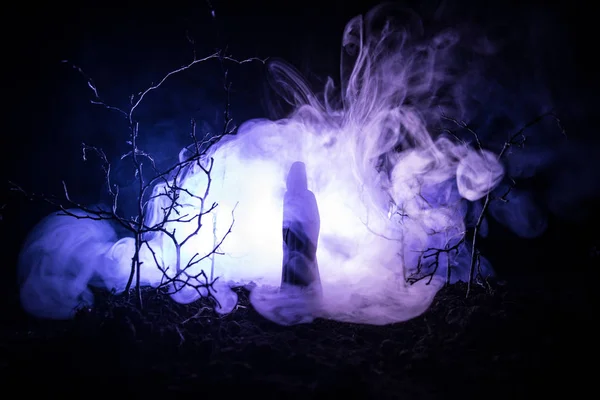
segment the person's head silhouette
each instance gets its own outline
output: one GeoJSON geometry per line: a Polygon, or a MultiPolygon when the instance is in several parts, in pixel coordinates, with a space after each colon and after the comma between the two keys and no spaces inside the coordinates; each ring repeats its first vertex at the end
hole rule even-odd
{"type": "Polygon", "coordinates": [[[291,167],[287,177],[287,191],[292,192],[300,192],[308,190],[307,187],[307,178],[306,167],[303,162],[294,162],[291,167]]]}

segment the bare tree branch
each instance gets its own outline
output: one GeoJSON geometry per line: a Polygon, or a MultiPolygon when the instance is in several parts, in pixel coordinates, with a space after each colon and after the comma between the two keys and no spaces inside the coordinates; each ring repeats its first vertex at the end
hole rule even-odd
{"type": "MultiPolygon", "coordinates": [[[[112,168],[106,153],[100,148],[82,143],[82,159],[87,162],[91,153],[99,158],[111,203],[109,208],[92,207],[82,204],[71,197],[66,182],[62,182],[63,196],[29,192],[11,181],[11,190],[18,192],[30,199],[41,200],[58,208],[60,214],[80,219],[115,221],[133,235],[135,244],[131,262],[131,269],[125,291],[129,292],[134,285],[136,296],[141,307],[141,270],[142,266],[141,253],[142,249],[148,250],[155,265],[145,267],[154,267],[162,272],[162,279],[157,288],[173,294],[185,288],[192,288],[201,296],[209,297],[217,304],[219,303],[213,295],[213,286],[218,278],[214,278],[214,256],[222,254],[221,246],[232,231],[235,220],[233,207],[231,224],[226,232],[217,239],[216,222],[213,222],[213,234],[215,238],[212,249],[205,254],[196,253],[182,266],[181,249],[198,235],[203,226],[203,217],[214,212],[218,206],[217,202],[208,203],[212,180],[211,174],[215,160],[208,156],[209,150],[227,135],[233,135],[238,130],[231,115],[230,96],[232,85],[228,78],[227,62],[240,65],[252,62],[259,62],[265,64],[266,60],[255,58],[238,60],[220,50],[206,57],[197,59],[194,52],[193,61],[164,75],[157,83],[130,97],[130,108],[126,110],[112,106],[103,100],[92,78],[86,74],[82,68],[66,60],[62,60],[78,72],[85,80],[93,95],[90,103],[119,113],[128,120],[129,128],[128,150],[120,157],[131,161],[137,183],[136,204],[136,216],[126,217],[118,214],[120,189],[111,179],[112,168]],[[186,157],[165,170],[159,171],[153,157],[138,146],[138,139],[140,134],[139,125],[134,115],[148,94],[160,88],[169,78],[188,70],[196,65],[213,59],[219,60],[223,71],[223,88],[225,95],[224,118],[221,132],[198,139],[196,133],[196,121],[191,119],[190,145],[186,147],[186,157]],[[165,261],[153,247],[152,238],[158,236],[168,238],[175,249],[176,258],[175,265],[164,265],[165,261]],[[206,184],[202,194],[195,193],[185,185],[186,174],[197,170],[206,175],[206,184]],[[192,232],[179,239],[175,228],[168,228],[175,223],[195,224],[192,232]],[[150,224],[148,210],[161,203],[162,217],[150,224]],[[208,259],[212,259],[210,280],[203,270],[196,271],[193,267],[208,259]],[[149,163],[152,176],[146,179],[145,163],[149,163]]],[[[193,40],[188,35],[187,39],[193,44],[193,40]]]]}
{"type": "MultiPolygon", "coordinates": [[[[489,191],[483,199],[483,205],[473,229],[470,247],[471,254],[470,259],[469,276],[466,296],[468,297],[471,291],[472,285],[477,272],[477,276],[481,277],[480,262],[480,254],[478,248],[478,239],[480,235],[480,230],[493,197],[489,191]]],[[[513,147],[523,148],[527,138],[524,132],[548,117],[553,118],[557,124],[562,134],[566,137],[566,131],[560,120],[553,110],[551,110],[537,116],[508,137],[498,154],[497,159],[500,160],[506,155],[508,150],[513,147]]],[[[462,129],[464,129],[472,135],[479,151],[483,150],[482,143],[478,134],[466,123],[442,114],[442,119],[449,121],[462,129]]],[[[444,249],[427,249],[423,254],[430,253],[426,257],[435,257],[434,264],[439,258],[439,254],[446,252],[454,248],[446,248],[444,249]]],[[[510,184],[506,192],[497,199],[504,202],[509,202],[508,196],[516,184],[512,177],[508,177],[510,184]]],[[[437,269],[437,265],[435,265],[433,274],[437,269]]],[[[448,272],[447,279],[448,283],[450,277],[448,272]]]]}

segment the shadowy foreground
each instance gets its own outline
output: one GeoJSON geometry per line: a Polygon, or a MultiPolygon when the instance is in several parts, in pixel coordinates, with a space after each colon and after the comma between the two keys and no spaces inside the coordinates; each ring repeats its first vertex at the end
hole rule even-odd
{"type": "Polygon", "coordinates": [[[591,333],[591,307],[586,291],[567,281],[520,280],[518,284],[493,284],[492,294],[478,287],[469,298],[465,298],[466,285],[461,283],[442,289],[427,314],[413,320],[389,326],[366,326],[318,320],[312,324],[284,327],[269,322],[254,311],[248,301],[248,290],[237,288],[240,300],[237,310],[221,318],[214,313],[207,302],[181,306],[153,290],[144,290],[145,309],[141,312],[123,297],[99,296],[95,309],[81,311],[74,321],[37,321],[20,314],[5,317],[0,334],[0,366],[4,393],[60,395],[69,393],[134,397],[191,395],[215,398],[243,395],[259,398],[371,398],[376,399],[517,398],[564,393],[575,399],[592,383],[588,379],[594,368],[584,366],[593,349],[587,340],[591,333]]]}

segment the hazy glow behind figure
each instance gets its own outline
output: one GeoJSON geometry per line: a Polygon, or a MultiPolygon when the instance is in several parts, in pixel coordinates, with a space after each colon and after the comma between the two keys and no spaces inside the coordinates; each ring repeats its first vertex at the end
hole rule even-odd
{"type": "MultiPolygon", "coordinates": [[[[237,135],[214,149],[213,181],[208,203],[218,202],[215,212],[217,237],[224,235],[235,215],[235,224],[214,262],[220,308],[216,310],[225,313],[232,310],[238,300],[230,287],[254,282],[251,302],[262,315],[281,324],[308,322],[318,317],[368,324],[384,324],[407,320],[425,312],[441,285],[441,277],[407,286],[404,278],[415,269],[420,251],[455,243],[465,234],[465,202],[480,199],[500,182],[505,171],[495,155],[442,135],[432,135],[428,128],[441,113],[460,115],[458,72],[453,68],[453,51],[460,39],[451,31],[425,40],[417,32],[420,25],[409,12],[392,14],[386,8],[376,8],[364,17],[352,19],[344,31],[340,89],[329,80],[323,96],[315,96],[294,69],[280,62],[268,66],[279,93],[297,108],[287,119],[277,121],[255,120],[242,124],[237,135]],[[316,196],[322,221],[317,256],[322,287],[322,302],[317,306],[300,293],[279,291],[282,257],[282,207],[287,172],[296,160],[307,164],[308,187],[316,196]],[[389,16],[405,16],[397,27],[384,18],[389,16]]],[[[42,317],[68,318],[79,301],[91,302],[87,283],[123,290],[130,269],[133,241],[129,237],[116,241],[114,231],[105,223],[52,216],[36,228],[22,253],[20,268],[23,305],[27,311],[42,317]]],[[[184,247],[183,263],[195,254],[211,251],[214,241],[212,223],[206,223],[202,232],[184,247]]],[[[156,234],[151,243],[163,265],[174,265],[174,250],[167,239],[156,234]]],[[[195,193],[203,193],[207,179],[199,168],[190,172],[182,186],[195,193]]],[[[150,254],[144,253],[143,282],[157,286],[161,277],[150,254]]],[[[464,277],[468,265],[464,250],[453,260],[455,280],[464,277]]],[[[200,296],[190,288],[172,296],[178,302],[191,302],[200,296]]],[[[183,194],[180,202],[188,205],[190,214],[196,212],[200,202],[183,194]]],[[[177,222],[169,227],[183,237],[195,228],[177,222]]],[[[160,217],[161,203],[152,203],[150,213],[160,217]]],[[[212,261],[208,259],[194,267],[210,271],[212,261]]]]}

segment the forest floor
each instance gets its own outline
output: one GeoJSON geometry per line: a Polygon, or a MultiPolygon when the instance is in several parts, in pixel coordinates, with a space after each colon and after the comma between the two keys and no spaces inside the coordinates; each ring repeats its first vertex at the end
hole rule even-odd
{"type": "Polygon", "coordinates": [[[591,356],[591,303],[588,292],[558,279],[521,279],[518,284],[492,284],[492,293],[478,287],[466,298],[466,285],[462,283],[443,288],[425,314],[407,322],[386,326],[369,326],[318,320],[310,324],[286,327],[271,323],[254,311],[248,300],[248,291],[238,287],[239,304],[232,314],[218,317],[205,301],[182,306],[153,290],[143,291],[145,307],[141,312],[124,297],[100,296],[94,309],[82,310],[72,321],[38,321],[21,314],[5,314],[0,333],[0,374],[3,392],[57,395],[62,394],[120,395],[137,398],[162,395],[177,396],[186,395],[220,397],[294,398],[459,399],[522,398],[563,393],[575,398],[594,382],[587,379],[592,372],[586,365],[586,358],[591,356]]]}

